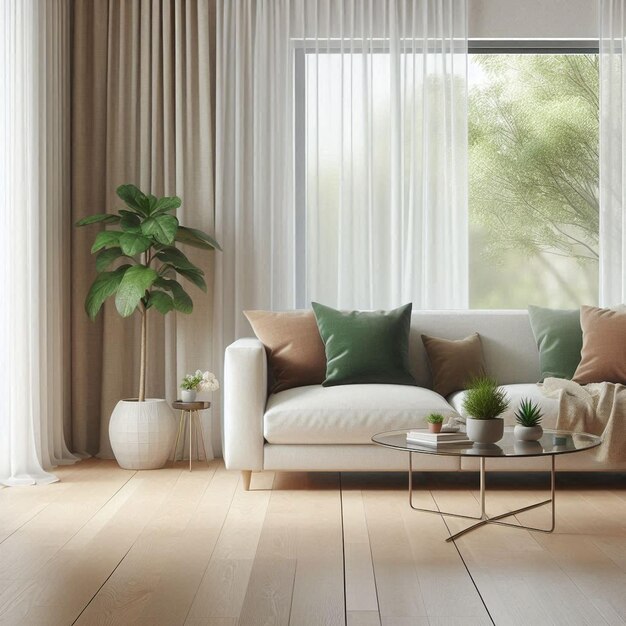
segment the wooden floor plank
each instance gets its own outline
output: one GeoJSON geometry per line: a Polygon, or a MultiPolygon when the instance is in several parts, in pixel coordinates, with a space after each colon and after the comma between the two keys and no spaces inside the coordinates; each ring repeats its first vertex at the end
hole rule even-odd
{"type": "Polygon", "coordinates": [[[271,491],[244,491],[239,484],[210,557],[206,562],[206,568],[187,617],[187,623],[194,623],[202,620],[235,619],[239,617],[246,593],[260,534],[270,497],[271,491]]]}
{"type": "MultiPolygon", "coordinates": [[[[368,613],[375,612],[378,621],[378,603],[370,543],[361,490],[343,489],[342,494],[344,537],[345,565],[346,609],[349,613],[368,613]]],[[[362,619],[353,616],[353,620],[362,619]]],[[[366,620],[372,619],[366,616],[366,620]]]]}

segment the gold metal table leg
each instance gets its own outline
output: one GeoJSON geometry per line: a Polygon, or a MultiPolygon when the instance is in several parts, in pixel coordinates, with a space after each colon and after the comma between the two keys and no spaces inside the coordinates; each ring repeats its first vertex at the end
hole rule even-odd
{"type": "Polygon", "coordinates": [[[422,512],[432,513],[459,518],[478,520],[478,522],[452,535],[446,539],[447,543],[487,524],[496,524],[510,527],[547,533],[553,532],[555,527],[555,455],[551,455],[551,498],[508,512],[492,517],[486,515],[486,476],[485,457],[480,457],[480,516],[471,516],[442,511],[438,509],[426,509],[413,506],[413,481],[412,452],[409,452],[409,503],[412,509],[422,512]],[[540,528],[500,521],[504,518],[542,506],[551,503],[551,524],[549,528],[540,528]]]}

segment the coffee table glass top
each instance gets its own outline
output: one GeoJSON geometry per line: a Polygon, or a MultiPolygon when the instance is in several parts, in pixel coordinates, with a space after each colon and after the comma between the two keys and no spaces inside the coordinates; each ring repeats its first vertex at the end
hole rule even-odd
{"type": "Polygon", "coordinates": [[[498,457],[529,457],[564,454],[576,452],[596,447],[602,443],[601,437],[586,433],[574,433],[569,431],[544,429],[543,435],[539,441],[532,442],[516,440],[513,431],[513,427],[507,427],[501,440],[495,444],[481,445],[469,443],[467,447],[449,446],[436,448],[407,442],[406,438],[407,430],[381,432],[372,437],[372,441],[379,445],[399,450],[447,456],[498,457]]]}

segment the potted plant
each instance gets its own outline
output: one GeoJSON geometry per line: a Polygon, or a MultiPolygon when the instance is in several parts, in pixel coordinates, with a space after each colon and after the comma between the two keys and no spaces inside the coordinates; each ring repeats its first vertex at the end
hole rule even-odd
{"type": "Polygon", "coordinates": [[[197,391],[215,391],[219,389],[219,383],[213,373],[206,371],[196,370],[195,374],[187,374],[180,383],[181,393],[181,400],[184,402],[195,402],[197,391]]]}
{"type": "Polygon", "coordinates": [[[444,420],[444,416],[440,414],[436,413],[432,413],[426,417],[425,420],[428,424],[429,432],[434,433],[440,433],[441,431],[444,420]]]}
{"type": "Polygon", "coordinates": [[[182,244],[206,250],[222,249],[213,238],[199,230],[182,226],[172,212],[182,205],[179,197],[157,197],[145,194],[131,183],[117,187],[117,194],[126,206],[117,212],[93,215],[77,221],[77,227],[100,223],[115,228],[99,231],[90,252],[96,255],[96,277],[86,297],[85,311],[94,320],[106,299],[115,296],[115,307],[122,318],[137,314],[141,317],[140,367],[137,398],[120,400],[112,413],[109,430],[112,449],[120,466],[130,469],[153,469],[164,465],[170,453],[175,429],[174,413],[164,399],[146,398],[147,343],[148,339],[148,314],[150,310],[163,314],[173,311],[190,315],[193,309],[192,300],[178,279],[179,275],[206,292],[206,284],[203,271],[192,263],[176,244],[182,244]]]}
{"type": "Polygon", "coordinates": [[[541,425],[540,425],[543,415],[536,403],[529,399],[522,399],[515,415],[517,423],[514,429],[514,435],[517,440],[526,441],[537,441],[543,436],[543,430],[541,425]]]}
{"type": "Polygon", "coordinates": [[[504,391],[498,387],[497,381],[492,378],[484,376],[473,379],[467,389],[463,404],[464,411],[467,415],[466,422],[467,435],[470,440],[479,445],[494,444],[502,438],[504,430],[504,420],[499,417],[509,406],[509,401],[504,391]]]}

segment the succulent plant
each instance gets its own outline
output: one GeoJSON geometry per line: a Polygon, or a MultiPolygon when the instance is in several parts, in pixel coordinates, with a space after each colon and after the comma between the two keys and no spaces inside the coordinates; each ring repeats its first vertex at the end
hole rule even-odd
{"type": "Polygon", "coordinates": [[[505,392],[499,388],[496,380],[490,377],[484,376],[473,378],[470,382],[463,403],[463,409],[470,418],[482,420],[495,419],[509,407],[509,401],[505,392]]]}
{"type": "Polygon", "coordinates": [[[444,421],[444,416],[438,413],[432,413],[426,417],[425,420],[427,423],[434,424],[442,424],[444,421]]]}
{"type": "Polygon", "coordinates": [[[538,426],[542,419],[543,415],[536,403],[529,399],[527,398],[521,400],[519,407],[515,415],[516,420],[519,425],[526,427],[531,427],[538,426]]]}

